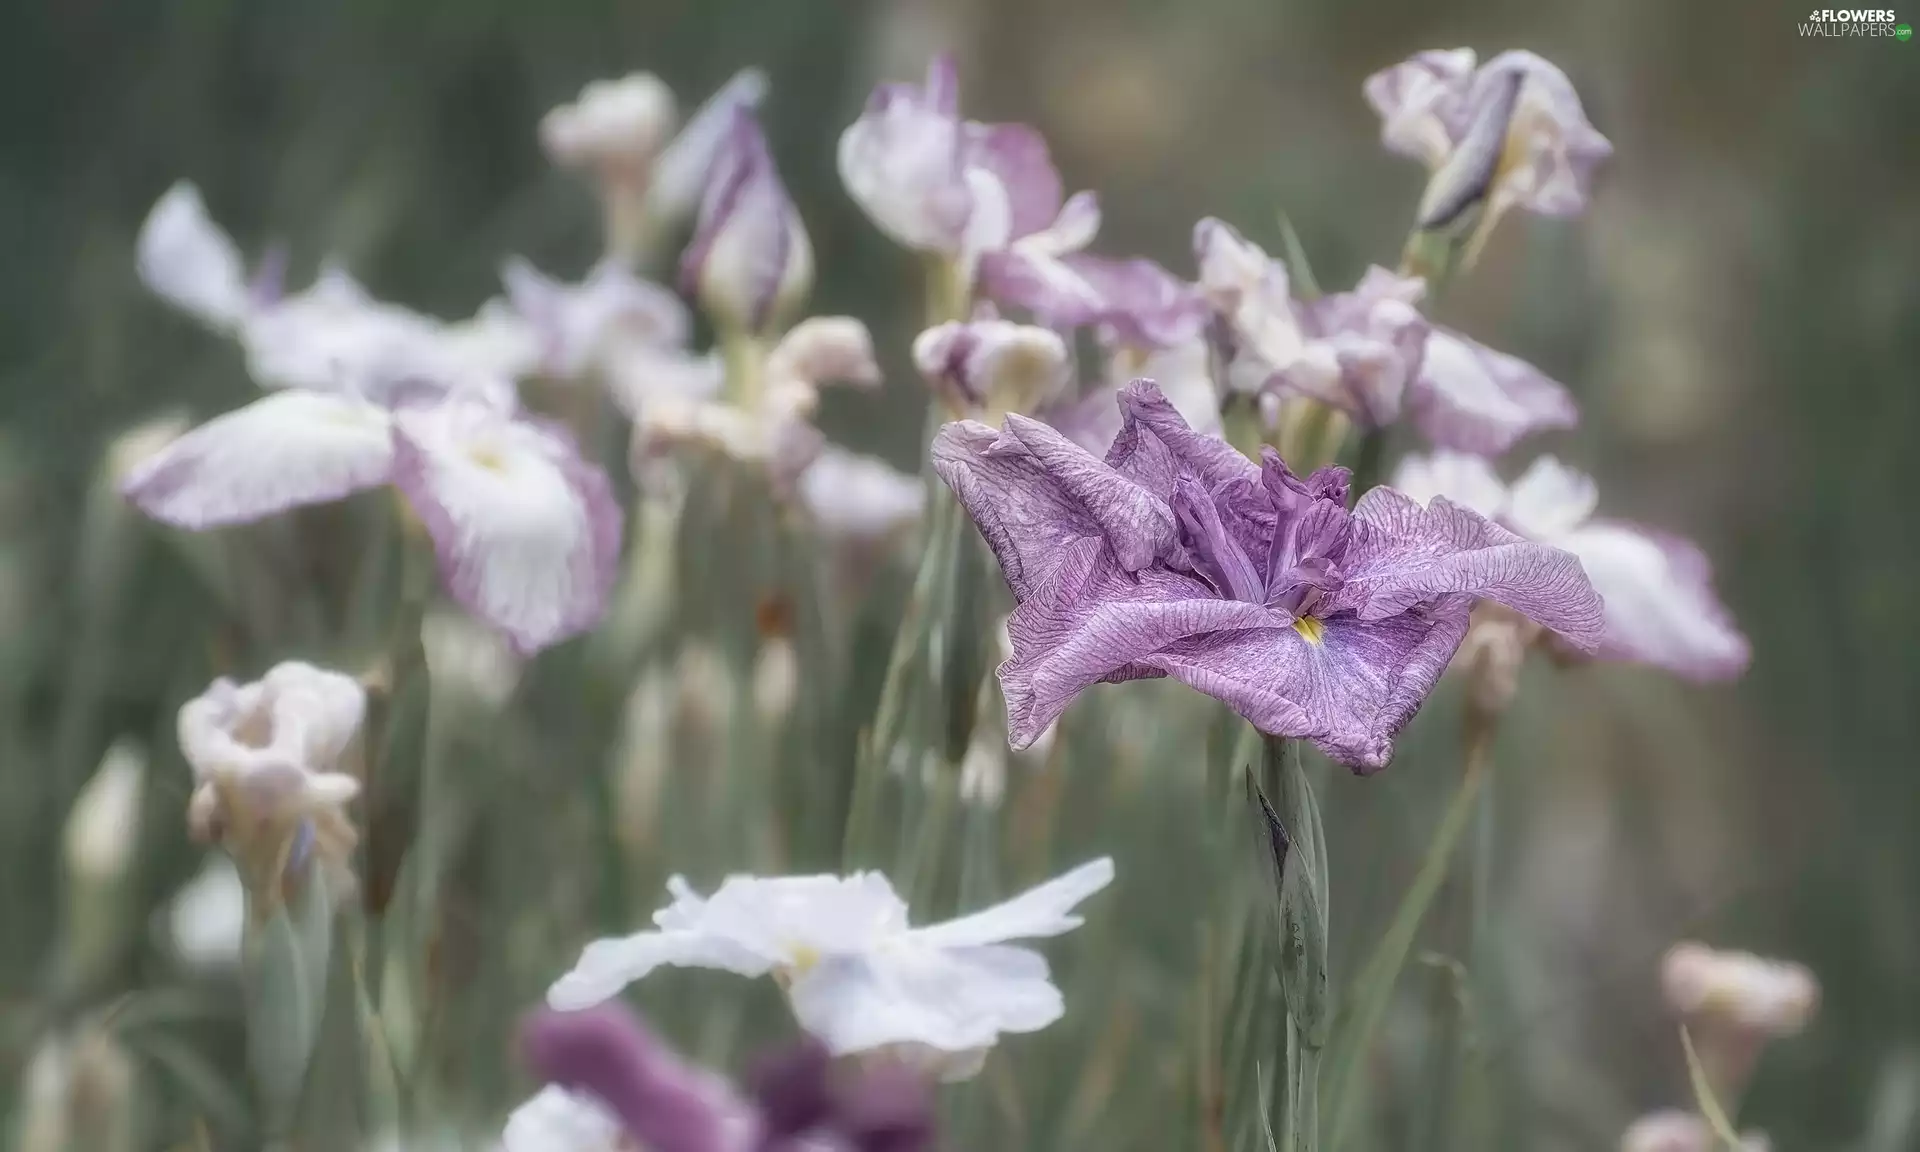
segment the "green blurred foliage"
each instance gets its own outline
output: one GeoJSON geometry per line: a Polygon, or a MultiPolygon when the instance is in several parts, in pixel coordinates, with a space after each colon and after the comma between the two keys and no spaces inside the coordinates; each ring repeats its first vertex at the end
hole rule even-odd
{"type": "MultiPolygon", "coordinates": [[[[1420,177],[1381,149],[1357,86],[1365,74],[1423,46],[1531,47],[1564,65],[1618,151],[1587,219],[1509,224],[1446,318],[1537,362],[1575,389],[1587,422],[1547,446],[1601,476],[1606,511],[1695,535],[1715,558],[1724,594],[1755,642],[1754,671],[1733,689],[1687,689],[1634,669],[1535,670],[1503,742],[1491,842],[1494,951],[1479,1036],[1497,1099],[1494,1147],[1607,1147],[1635,1113],[1687,1099],[1677,1040],[1657,998],[1657,957],[1681,935],[1802,959],[1821,975],[1826,997],[1815,1029],[1770,1051],[1741,1115],[1785,1147],[1898,1148],[1920,1032],[1920,600],[1916,598],[1920,414],[1920,156],[1906,118],[1920,103],[1920,46],[1799,37],[1798,10],[1731,3],[1344,5],[1318,0],[650,0],[15,2],[0,15],[0,1095],[8,1108],[37,1036],[136,989],[145,1016],[123,1027],[150,1089],[149,1147],[179,1146],[200,1115],[224,1142],[246,1129],[237,1011],[221,986],[184,981],[150,931],[150,915],[198,866],[181,817],[190,777],[172,741],[174,710],[216,674],[253,675],[284,654],[363,656],[380,645],[378,620],[353,632],[340,605],[275,591],[337,583],[346,535],[382,522],[364,503],[225,535],[213,552],[236,576],[228,598],[99,487],[100,452],[131,422],[173,409],[204,418],[250,395],[238,354],[148,296],[133,276],[132,239],[149,205],[175,178],[193,179],[248,253],[285,241],[295,282],[336,256],[382,297],[453,318],[490,296],[508,253],[574,277],[596,256],[599,220],[587,188],[545,164],[533,133],[540,114],[594,78],[652,69],[692,104],[742,64],[768,68],[772,143],[821,257],[814,310],[868,319],[891,377],[879,398],[834,397],[824,420],[833,435],[913,468],[925,398],[905,367],[916,311],[910,260],[889,248],[838,189],[832,144],[879,75],[906,75],[943,42],[960,50],[970,110],[1043,127],[1073,187],[1097,187],[1109,213],[1103,248],[1152,255],[1183,271],[1192,219],[1219,213],[1276,249],[1283,206],[1329,285],[1395,256],[1420,177]],[[152,760],[138,837],[140,911],[105,969],[75,973],[61,954],[60,832],[73,798],[113,739],[142,739],[152,760]]],[[[442,736],[436,871],[446,954],[464,958],[439,1044],[465,1113],[498,1116],[525,1088],[509,1051],[512,1022],[585,938],[640,922],[671,870],[705,882],[746,864],[828,868],[858,726],[871,706],[905,584],[897,571],[877,580],[774,794],[745,805],[693,771],[713,750],[676,743],[656,834],[622,828],[607,755],[626,685],[591,687],[577,645],[542,658],[511,709],[442,736]]],[[[1003,891],[1098,851],[1119,857],[1121,881],[1081,933],[1050,949],[1071,1010],[1062,1027],[1009,1045],[955,1108],[1011,1146],[1162,1148],[1193,1131],[1188,1044],[1206,943],[1195,934],[1210,721],[1176,690],[1141,684],[1098,692],[1063,727],[1068,754],[1043,770],[1015,767],[996,851],[1003,891]]],[[[1371,781],[1325,777],[1336,988],[1384,927],[1452,786],[1456,704],[1443,690],[1409,734],[1396,769],[1371,781]]],[[[1424,1061],[1453,977],[1412,968],[1382,1042],[1371,1119],[1378,1147],[1438,1147],[1424,1061]]],[[[785,1027],[770,986],[749,993],[704,974],[665,974],[639,998],[689,1051],[722,1061],[785,1027]]],[[[701,611],[722,622],[763,590],[745,564],[701,611]]],[[[946,873],[931,912],[951,911],[959,881],[946,873]]]]}

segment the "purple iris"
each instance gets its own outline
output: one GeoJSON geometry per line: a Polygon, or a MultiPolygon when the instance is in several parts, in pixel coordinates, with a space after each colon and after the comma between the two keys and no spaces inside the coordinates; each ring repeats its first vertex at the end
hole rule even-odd
{"type": "Polygon", "coordinates": [[[1102,460],[1037,421],[1009,415],[1002,432],[970,420],[947,425],[934,442],[934,462],[995,552],[1020,605],[1008,622],[1014,655],[999,668],[1013,746],[1025,747],[1090,684],[1169,674],[1229,704],[1264,732],[1313,740],[1330,756],[1361,771],[1388,763],[1394,737],[1418,709],[1465,635],[1473,599],[1496,600],[1591,651],[1602,632],[1602,604],[1572,554],[1527,540],[1440,498],[1424,508],[1390,488],[1374,489],[1348,510],[1348,474],[1333,467],[1299,478],[1270,450],[1257,465],[1219,439],[1193,432],[1151,381],[1135,381],[1119,394],[1124,427],[1102,460]]]}

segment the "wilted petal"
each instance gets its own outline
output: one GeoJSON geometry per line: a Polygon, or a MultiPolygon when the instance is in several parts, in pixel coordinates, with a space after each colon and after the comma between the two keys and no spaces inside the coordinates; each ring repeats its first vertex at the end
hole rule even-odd
{"type": "Polygon", "coordinates": [[[739,111],[756,109],[765,97],[769,83],[764,72],[754,67],[738,72],[695,111],[669,145],[656,157],[647,196],[648,208],[658,220],[678,220],[695,210],[708,176],[739,111]]]}
{"type": "Polygon", "coordinates": [[[192,531],[252,521],[299,506],[332,501],[387,482],[392,472],[393,449],[388,412],[376,406],[347,396],[291,391],[274,394],[214,419],[172,441],[127,474],[121,490],[150,517],[192,531]]]}
{"type": "Polygon", "coordinates": [[[813,260],[810,241],[776,169],[764,135],[752,112],[743,108],[735,111],[734,120],[710,171],[694,236],[681,260],[682,286],[697,292],[703,305],[720,321],[750,332],[762,332],[780,309],[797,303],[812,284],[813,260]]]}
{"type": "Polygon", "coordinates": [[[1574,555],[1560,549],[1526,540],[1478,515],[1438,497],[1426,508],[1390,488],[1376,488],[1363,496],[1354,511],[1357,532],[1346,558],[1345,586],[1332,598],[1336,606],[1356,611],[1364,621],[1389,618],[1442,595],[1464,593],[1503,604],[1561,635],[1570,645],[1589,652],[1599,645],[1605,621],[1602,603],[1574,555]]]}
{"type": "Polygon", "coordinates": [[[1751,657],[1750,645],[1713,589],[1709,561],[1691,542],[1622,524],[1597,520],[1556,538],[1558,544],[1576,556],[1605,603],[1606,629],[1598,651],[1602,657],[1654,665],[1690,679],[1705,681],[1734,678],[1746,669],[1751,657]]]}
{"type": "Polygon", "coordinates": [[[1409,405],[1415,425],[1437,446],[1490,455],[1501,454],[1526,434],[1547,429],[1572,427],[1578,420],[1578,409],[1565,389],[1526,362],[1487,347],[1450,330],[1435,326],[1428,335],[1418,378],[1414,382],[1409,405]]]}
{"type": "Polygon", "coordinates": [[[230,237],[213,222],[195,185],[182,181],[172,186],[154,206],[142,228],[137,241],[137,266],[142,281],[160,296],[217,329],[228,329],[238,324],[248,309],[249,297],[242,258],[230,237]]]}
{"type": "Polygon", "coordinates": [[[582,460],[565,431],[520,420],[477,404],[453,401],[397,412],[394,480],[428,527],[450,592],[472,613],[501,630],[525,654],[590,628],[600,618],[617,571],[621,526],[620,511],[604,473],[582,460]]]}
{"type": "Polygon", "coordinates": [[[926,488],[918,476],[900,472],[879,459],[828,446],[801,473],[797,484],[801,501],[826,536],[851,540],[875,540],[918,520],[925,506],[926,488]]]}

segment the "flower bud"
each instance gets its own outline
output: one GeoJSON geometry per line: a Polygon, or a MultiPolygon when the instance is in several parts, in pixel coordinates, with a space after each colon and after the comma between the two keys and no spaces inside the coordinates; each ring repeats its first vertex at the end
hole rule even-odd
{"type": "Polygon", "coordinates": [[[591,170],[604,177],[643,180],[673,131],[676,114],[674,95],[664,82],[650,73],[634,73],[617,80],[600,80],[588,83],[574,102],[555,107],[543,117],[539,130],[541,143],[551,160],[559,166],[591,170]]]}
{"type": "Polygon", "coordinates": [[[1662,964],[1662,982],[1668,1005],[1683,1016],[1719,1023],[1762,1038],[1795,1035],[1807,1026],[1818,1006],[1819,987],[1812,973],[1802,965],[1765,959],[1747,952],[1720,952],[1698,943],[1685,941],[1669,950],[1662,964]]]}
{"type": "Polygon", "coordinates": [[[954,410],[995,421],[1006,412],[1031,412],[1063,391],[1073,377],[1069,351],[1061,337],[1051,330],[994,319],[942,324],[921,333],[912,346],[916,368],[954,410]]]}
{"type": "Polygon", "coordinates": [[[750,110],[739,109],[708,175],[695,234],[681,261],[682,287],[695,294],[718,325],[746,334],[763,334],[799,305],[812,286],[813,256],[808,236],[776,170],[763,132],[750,110]]]}
{"type": "MultiPolygon", "coordinates": [[[[1641,1116],[1623,1134],[1620,1144],[1620,1152],[1720,1152],[1720,1142],[1704,1119],[1696,1114],[1675,1109],[1666,1109],[1641,1116]]],[[[1756,1133],[1742,1134],[1740,1146],[1731,1152],[1769,1152],[1771,1144],[1765,1137],[1756,1133]]]]}
{"type": "Polygon", "coordinates": [[[210,853],[200,871],[174,896],[165,913],[166,938],[175,953],[188,968],[203,971],[231,971],[239,962],[245,929],[245,891],[232,862],[219,853],[210,853]]]}

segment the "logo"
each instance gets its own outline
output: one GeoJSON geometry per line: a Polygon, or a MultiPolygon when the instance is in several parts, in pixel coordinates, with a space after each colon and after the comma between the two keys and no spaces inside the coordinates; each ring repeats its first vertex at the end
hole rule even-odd
{"type": "Polygon", "coordinates": [[[1812,11],[1806,21],[1798,25],[1801,37],[1883,37],[1904,41],[1911,38],[1911,29],[1908,25],[1896,23],[1896,12],[1886,9],[1849,9],[1841,10],[1822,9],[1812,11]]]}

